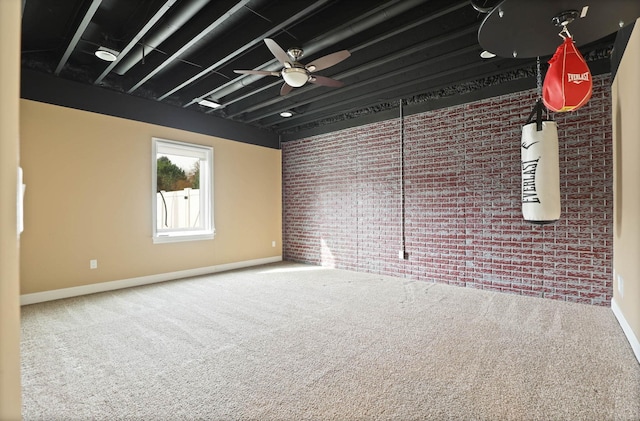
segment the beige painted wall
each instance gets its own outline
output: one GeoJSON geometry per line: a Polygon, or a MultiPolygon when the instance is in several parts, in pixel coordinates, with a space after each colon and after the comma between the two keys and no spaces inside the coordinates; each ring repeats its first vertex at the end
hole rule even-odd
{"type": "Polygon", "coordinates": [[[18,420],[21,416],[20,353],[19,265],[19,245],[17,233],[16,217],[17,172],[19,156],[19,113],[21,0],[0,0],[0,420],[18,420]]]}
{"type": "Polygon", "coordinates": [[[614,168],[614,300],[637,339],[640,339],[640,164],[640,81],[640,19],[635,26],[621,62],[612,86],[613,116],[614,168]],[[624,293],[620,293],[619,278],[623,279],[624,293]]]}
{"type": "Polygon", "coordinates": [[[21,159],[27,190],[25,200],[25,227],[21,247],[21,290],[24,294],[257,259],[281,256],[281,151],[180,130],[26,100],[21,100],[21,159]],[[152,244],[151,201],[151,137],[155,137],[214,146],[214,217],[217,234],[215,240],[159,244],[152,244]],[[98,259],[98,269],[89,270],[89,259],[98,259]]]}

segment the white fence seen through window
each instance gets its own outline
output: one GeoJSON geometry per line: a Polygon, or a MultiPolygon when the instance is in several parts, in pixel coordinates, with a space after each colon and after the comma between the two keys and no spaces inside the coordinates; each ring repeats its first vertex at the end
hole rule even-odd
{"type": "Polygon", "coordinates": [[[186,230],[198,227],[200,215],[200,189],[185,188],[184,190],[166,192],[166,191],[157,192],[157,198],[156,202],[157,206],[157,226],[159,231],[167,229],[171,230],[182,229],[186,230]]]}

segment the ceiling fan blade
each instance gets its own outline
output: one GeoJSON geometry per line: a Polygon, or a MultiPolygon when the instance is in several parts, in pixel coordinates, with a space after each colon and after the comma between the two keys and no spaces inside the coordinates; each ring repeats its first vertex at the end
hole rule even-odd
{"type": "Polygon", "coordinates": [[[240,74],[246,74],[265,75],[276,76],[280,76],[279,72],[268,71],[260,70],[234,70],[235,73],[240,74]]]}
{"type": "Polygon", "coordinates": [[[265,38],[264,41],[267,46],[276,59],[283,65],[290,60],[287,54],[276,42],[269,38],[265,38]]]}
{"type": "Polygon", "coordinates": [[[288,93],[292,91],[293,87],[289,85],[285,82],[282,86],[280,91],[280,95],[283,96],[288,94],[288,93]]]}
{"type": "Polygon", "coordinates": [[[345,84],[342,82],[337,80],[322,76],[321,76],[314,75],[309,78],[309,82],[313,83],[313,84],[332,87],[341,87],[345,84]]]}
{"type": "Polygon", "coordinates": [[[325,69],[334,65],[342,61],[347,58],[352,54],[347,50],[342,50],[337,52],[327,55],[315,60],[310,63],[306,65],[307,70],[313,72],[325,69]]]}

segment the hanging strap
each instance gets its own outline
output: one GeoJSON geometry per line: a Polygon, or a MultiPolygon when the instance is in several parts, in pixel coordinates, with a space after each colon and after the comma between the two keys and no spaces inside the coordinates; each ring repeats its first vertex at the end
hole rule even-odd
{"type": "Polygon", "coordinates": [[[526,124],[532,123],[534,120],[536,123],[536,131],[542,131],[542,121],[543,123],[542,114],[543,108],[544,106],[541,99],[538,99],[527,120],[526,124]],[[533,118],[535,114],[535,121],[533,118]]]}

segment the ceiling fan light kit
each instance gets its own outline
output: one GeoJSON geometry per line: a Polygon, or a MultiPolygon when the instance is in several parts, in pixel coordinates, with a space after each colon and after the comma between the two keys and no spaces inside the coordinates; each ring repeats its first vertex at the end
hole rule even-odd
{"type": "Polygon", "coordinates": [[[285,82],[289,85],[293,87],[300,87],[304,86],[309,79],[309,73],[305,68],[295,67],[285,68],[282,71],[282,76],[285,82]]]}

